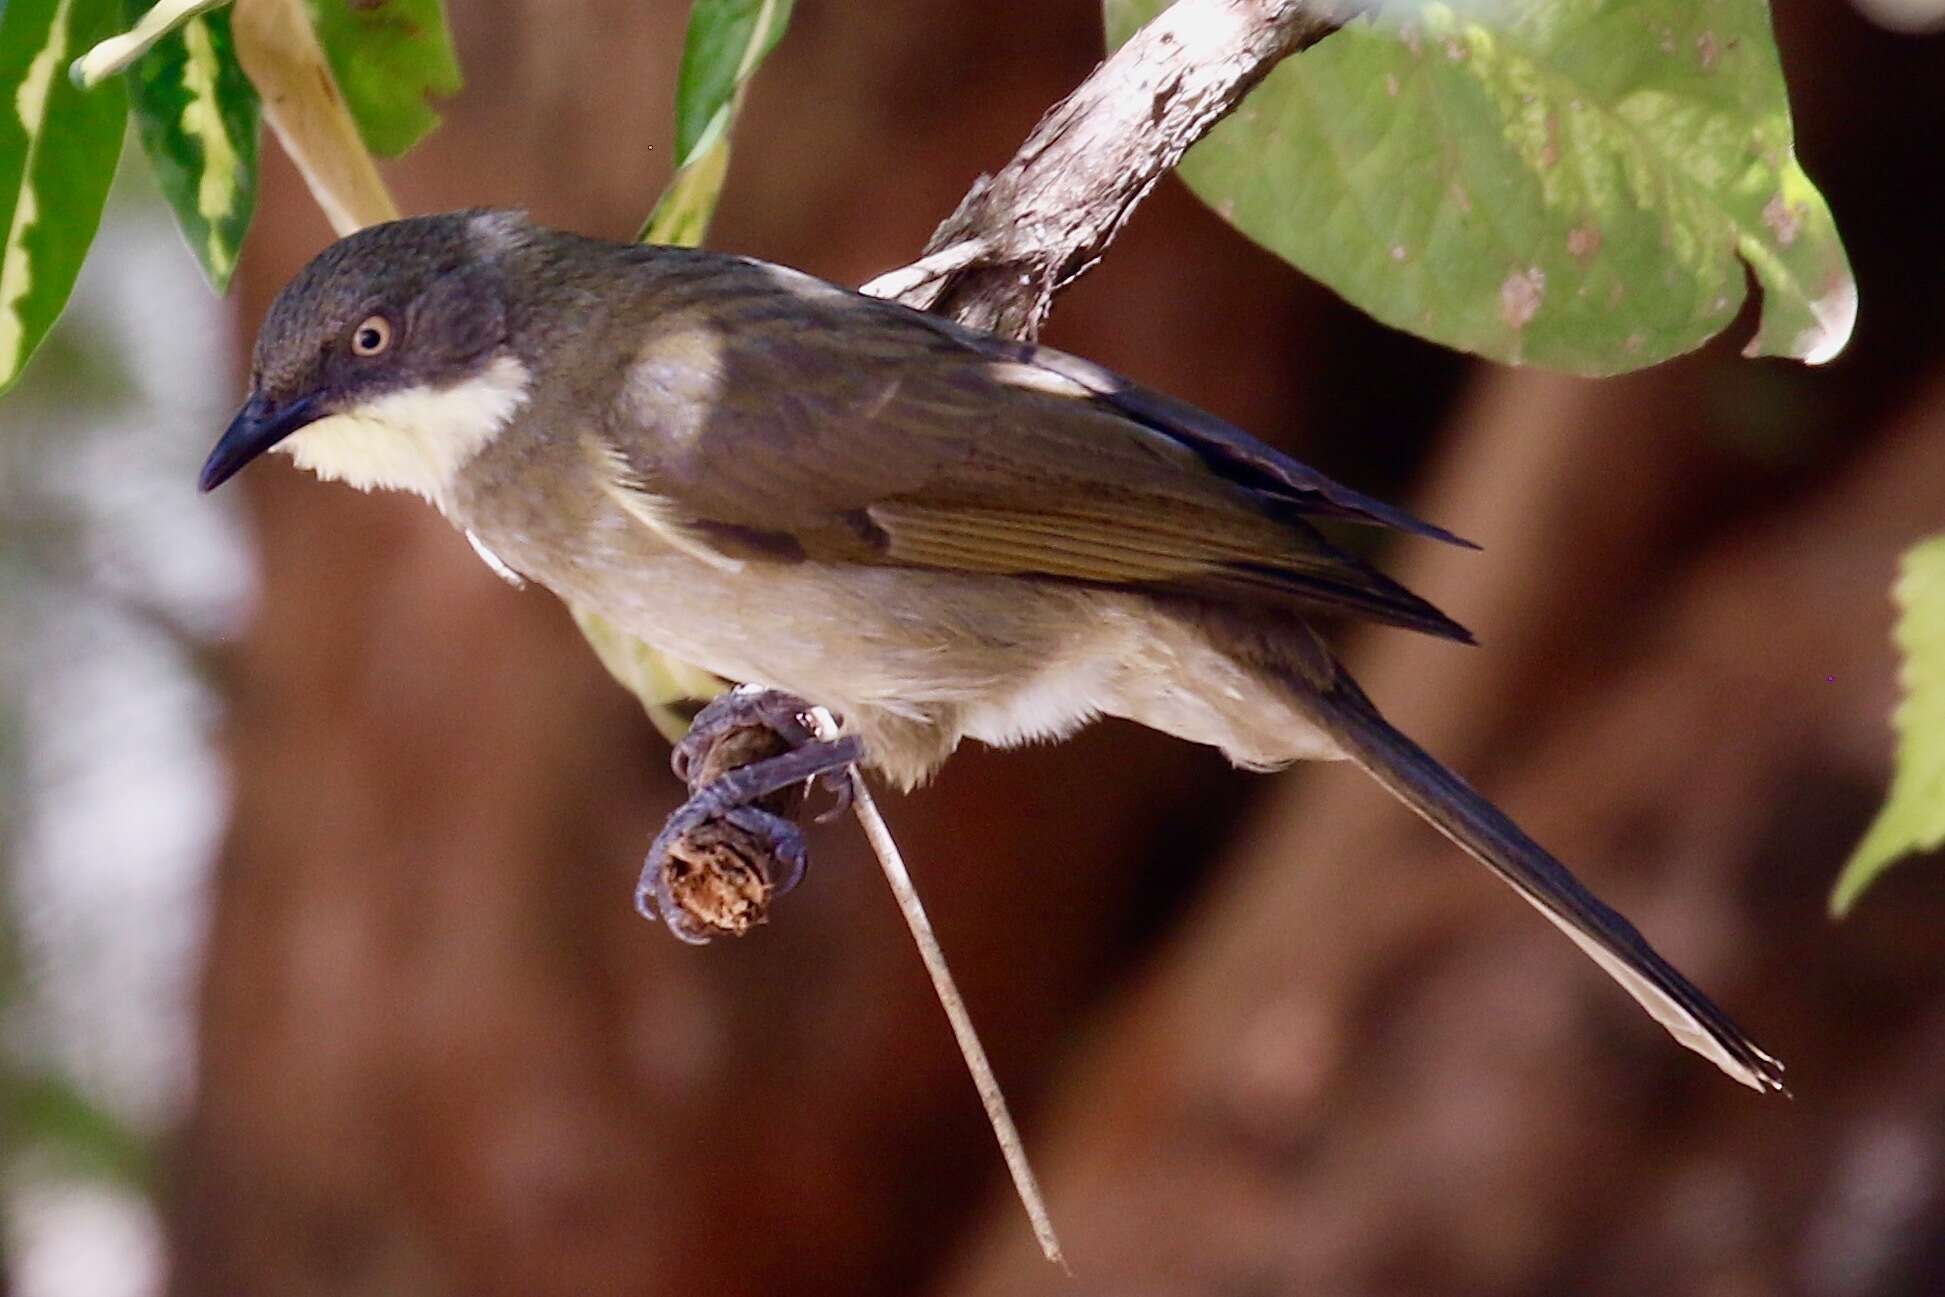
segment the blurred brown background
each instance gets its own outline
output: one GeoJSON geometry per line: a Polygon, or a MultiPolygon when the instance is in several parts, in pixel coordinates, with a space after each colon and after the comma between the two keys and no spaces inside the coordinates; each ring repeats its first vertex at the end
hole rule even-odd
{"type": "MultiPolygon", "coordinates": [[[[1116,724],[1054,749],[962,753],[933,788],[887,806],[1037,1158],[1076,1276],[1039,1260],[944,1023],[875,866],[849,824],[819,830],[809,879],[751,939],[690,950],[638,919],[628,901],[642,851],[677,794],[662,742],[545,594],[508,589],[420,502],[322,487],[279,463],[244,479],[261,599],[241,637],[212,646],[234,802],[207,898],[192,1100],[153,1169],[168,1290],[176,1294],[1236,1294],[1940,1294],[1945,1272],[1945,861],[1901,866],[1839,927],[1824,918],[1826,890],[1882,795],[1895,690],[1888,587],[1902,549],[1945,526],[1945,324],[1938,231],[1945,39],[1889,33],[1830,0],[1780,0],[1777,16],[1805,164],[1835,208],[1862,285],[1861,327],[1846,356],[1820,371],[1736,359],[1749,320],[1700,356],[1600,383],[1483,366],[1384,331],[1228,230],[1171,182],[1145,205],[1106,262],[1058,303],[1047,338],[1219,412],[1308,460],[1482,542],[1484,555],[1396,545],[1386,565],[1479,633],[1478,651],[1381,631],[1348,642],[1353,666],[1392,716],[1523,820],[1789,1064],[1795,1100],[1760,1100],[1677,1047],[1525,905],[1348,769],[1242,777],[1210,754],[1116,724]]],[[[800,3],[794,27],[754,89],[713,242],[854,283],[897,264],[1099,56],[1099,9],[1086,1],[800,3]]],[[[595,234],[630,233],[663,181],[685,4],[449,0],[468,84],[438,135],[388,173],[408,211],[504,204],[595,234]]],[[[241,335],[329,232],[285,161],[267,145],[262,207],[239,282],[241,335]]],[[[200,451],[217,427],[172,429],[200,451]]]]}

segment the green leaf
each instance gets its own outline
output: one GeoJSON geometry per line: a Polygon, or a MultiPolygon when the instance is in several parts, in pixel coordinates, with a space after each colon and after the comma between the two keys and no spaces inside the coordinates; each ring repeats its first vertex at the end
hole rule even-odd
{"type": "Polygon", "coordinates": [[[9,0],[0,16],[0,231],[0,390],[10,386],[65,305],[96,230],[121,147],[128,98],[118,85],[84,93],[63,74],[70,60],[113,31],[119,0],[9,0]]]}
{"type": "Polygon", "coordinates": [[[1945,534],[1919,544],[1906,554],[1892,594],[1902,613],[1893,636],[1903,658],[1902,681],[1904,696],[1893,718],[1899,737],[1894,775],[1885,805],[1842,871],[1830,901],[1833,916],[1842,917],[1870,884],[1900,857],[1945,846],[1945,534]]]}
{"type": "Polygon", "coordinates": [[[462,83],[441,0],[310,0],[318,37],[366,146],[382,158],[402,155],[439,124],[440,119],[427,100],[456,94],[462,83]]]}
{"type": "MultiPolygon", "coordinates": [[[[1745,263],[1764,291],[1760,328],[1747,353],[1827,361],[1847,342],[1856,313],[1856,287],[1827,205],[1795,160],[1782,72],[1763,0],[1501,0],[1489,6],[1425,3],[1356,22],[1282,65],[1181,164],[1189,187],[1238,228],[1387,324],[1490,358],[1598,375],[1638,368],[1695,348],[1730,323],[1745,295],[1745,263]]],[[[1118,43],[1165,6],[1165,0],[1105,0],[1110,40],[1118,43]]]]}
{"type": "Polygon", "coordinates": [[[688,165],[707,144],[711,135],[726,132],[738,93],[782,37],[790,20],[793,0],[695,0],[686,36],[683,60],[678,75],[676,149],[678,165],[688,165]]]}
{"type": "MultiPolygon", "coordinates": [[[[236,59],[227,12],[214,12],[191,18],[155,44],[129,71],[129,92],[141,142],[183,234],[217,292],[225,291],[250,222],[255,203],[260,112],[257,95],[236,59]]],[[[140,16],[151,0],[124,0],[130,20],[140,16]]]]}
{"type": "Polygon", "coordinates": [[[676,141],[677,170],[638,237],[644,242],[696,246],[704,239],[726,176],[732,128],[748,81],[784,34],[791,16],[792,0],[697,0],[692,9],[678,81],[676,141]]]}

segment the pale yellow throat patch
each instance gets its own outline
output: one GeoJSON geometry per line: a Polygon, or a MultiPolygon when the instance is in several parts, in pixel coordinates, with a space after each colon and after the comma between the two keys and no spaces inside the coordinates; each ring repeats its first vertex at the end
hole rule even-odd
{"type": "Polygon", "coordinates": [[[527,400],[532,375],[516,357],[500,356],[473,378],[442,388],[420,387],[398,390],[319,420],[287,438],[275,448],[324,480],[341,480],[361,490],[390,489],[412,491],[444,509],[459,472],[497,435],[527,400]]]}

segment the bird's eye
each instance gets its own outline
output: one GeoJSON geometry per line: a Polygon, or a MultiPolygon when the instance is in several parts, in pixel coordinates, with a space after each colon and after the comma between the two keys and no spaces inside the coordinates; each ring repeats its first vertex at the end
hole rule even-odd
{"type": "Polygon", "coordinates": [[[393,332],[390,322],[382,315],[371,315],[359,324],[352,334],[351,349],[356,356],[367,357],[375,356],[385,351],[391,343],[393,332]]]}

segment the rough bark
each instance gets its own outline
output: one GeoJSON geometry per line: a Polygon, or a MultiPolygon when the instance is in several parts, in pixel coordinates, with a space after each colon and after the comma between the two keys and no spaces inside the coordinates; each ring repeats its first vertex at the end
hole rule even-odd
{"type": "Polygon", "coordinates": [[[1010,162],[995,175],[981,178],[930,238],[921,261],[866,288],[995,332],[1022,338],[1038,337],[1055,293],[1099,260],[1137,206],[1189,148],[1230,112],[1278,63],[1335,30],[1334,5],[1316,0],[1180,0],[1135,34],[1078,88],[1044,115],[1010,162]]]}

